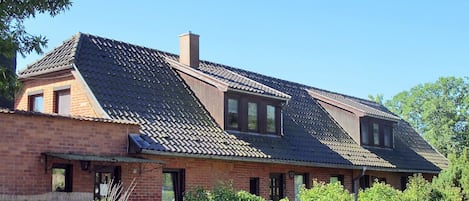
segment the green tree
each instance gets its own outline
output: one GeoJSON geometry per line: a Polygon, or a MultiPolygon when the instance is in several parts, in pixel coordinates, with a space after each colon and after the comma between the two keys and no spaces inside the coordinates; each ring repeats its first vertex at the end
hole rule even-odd
{"type": "Polygon", "coordinates": [[[373,101],[379,104],[384,104],[384,95],[382,94],[377,94],[376,96],[370,95],[368,95],[369,100],[373,101]]]}
{"type": "Polygon", "coordinates": [[[307,201],[311,200],[334,201],[351,201],[353,200],[353,196],[339,183],[338,182],[332,183],[327,184],[323,182],[318,182],[317,180],[313,180],[313,187],[310,189],[303,188],[300,190],[299,199],[303,201],[303,200],[307,201]]]}
{"type": "MultiPolygon", "coordinates": [[[[24,21],[29,18],[34,17],[38,14],[47,13],[52,17],[68,9],[72,3],[68,0],[49,0],[45,1],[39,0],[24,0],[20,1],[16,0],[0,0],[0,56],[11,60],[16,54],[18,52],[23,56],[34,51],[38,53],[43,53],[42,49],[47,45],[47,37],[40,35],[32,35],[27,32],[23,24],[24,21]]],[[[19,90],[19,87],[14,70],[5,66],[0,63],[0,96],[4,97],[10,100],[14,98],[15,92],[19,90]]]]}
{"type": "Polygon", "coordinates": [[[434,83],[425,83],[412,88],[408,91],[404,91],[394,96],[392,100],[386,101],[386,107],[407,121],[435,147],[441,153],[445,155],[454,152],[461,155],[463,149],[469,146],[469,130],[468,126],[469,108],[469,78],[441,77],[434,83]]]}
{"type": "Polygon", "coordinates": [[[358,200],[363,201],[397,201],[401,200],[401,191],[395,189],[391,186],[388,184],[377,182],[375,182],[372,187],[371,187],[359,192],[358,196],[358,200]]]}
{"type": "MultiPolygon", "coordinates": [[[[433,184],[439,189],[445,189],[449,187],[453,187],[457,188],[461,190],[461,194],[465,200],[469,200],[469,148],[466,148],[460,156],[456,156],[455,154],[449,154],[448,159],[449,157],[450,164],[448,168],[444,170],[433,180],[433,184]]],[[[451,191],[445,190],[449,196],[455,194],[455,193],[451,191]]]]}

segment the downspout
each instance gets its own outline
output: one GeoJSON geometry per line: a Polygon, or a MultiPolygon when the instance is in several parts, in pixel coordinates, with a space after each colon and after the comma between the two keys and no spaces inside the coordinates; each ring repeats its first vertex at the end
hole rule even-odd
{"type": "Polygon", "coordinates": [[[355,201],[359,200],[358,199],[358,188],[356,188],[355,182],[360,179],[364,176],[367,168],[368,167],[364,166],[363,165],[361,174],[357,177],[352,179],[352,188],[354,192],[354,197],[355,201]]]}

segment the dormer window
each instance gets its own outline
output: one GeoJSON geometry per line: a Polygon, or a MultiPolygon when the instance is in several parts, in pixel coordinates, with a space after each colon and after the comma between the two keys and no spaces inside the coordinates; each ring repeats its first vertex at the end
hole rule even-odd
{"type": "Polygon", "coordinates": [[[247,113],[248,119],[248,130],[252,132],[258,132],[258,110],[257,103],[252,102],[248,102],[248,115],[247,113]]]}
{"type": "Polygon", "coordinates": [[[227,95],[225,111],[225,129],[227,130],[261,134],[273,134],[278,135],[281,133],[280,128],[280,106],[282,102],[278,100],[272,100],[267,98],[240,94],[230,94],[227,95]]]}
{"type": "Polygon", "coordinates": [[[228,103],[227,122],[227,127],[233,129],[237,130],[239,127],[239,102],[237,99],[233,99],[231,98],[229,100],[228,98],[228,103]]]}
{"type": "Polygon", "coordinates": [[[362,145],[381,147],[392,148],[393,146],[393,139],[392,122],[384,120],[373,118],[361,118],[361,141],[362,145]]]}

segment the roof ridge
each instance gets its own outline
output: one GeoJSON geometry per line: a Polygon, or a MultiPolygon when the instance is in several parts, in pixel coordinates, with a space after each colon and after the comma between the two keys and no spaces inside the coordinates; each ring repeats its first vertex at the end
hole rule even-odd
{"type": "Polygon", "coordinates": [[[291,97],[292,96],[281,91],[268,86],[264,84],[258,82],[252,79],[235,72],[228,69],[226,69],[228,72],[238,76],[244,77],[242,78],[246,79],[250,82],[261,85],[269,89],[270,90],[276,91],[277,93],[282,94],[282,96],[286,97],[290,99],[291,97]]]}
{"type": "MultiPolygon", "coordinates": [[[[65,40],[59,45],[55,47],[51,50],[44,54],[44,55],[37,59],[33,62],[29,64],[27,64],[26,68],[22,70],[17,74],[21,75],[24,72],[31,68],[32,66],[45,58],[53,53],[57,50],[59,49],[68,42],[72,40],[75,40],[75,43],[78,43],[79,38],[79,36],[77,40],[77,36],[81,35],[80,34],[80,32],[78,32],[78,33],[72,36],[72,37],[65,40]]],[[[72,57],[73,58],[75,54],[75,51],[72,51],[73,54],[72,57]]],[[[75,49],[75,46],[74,47],[75,49]]]]}
{"type": "Polygon", "coordinates": [[[135,44],[128,42],[123,41],[110,38],[96,35],[87,33],[77,32],[81,35],[83,35],[89,37],[94,37],[106,40],[111,40],[109,41],[125,44],[131,46],[140,48],[148,50],[154,51],[172,56],[178,57],[180,56],[174,53],[169,52],[154,48],[148,47],[141,45],[135,44]]]}

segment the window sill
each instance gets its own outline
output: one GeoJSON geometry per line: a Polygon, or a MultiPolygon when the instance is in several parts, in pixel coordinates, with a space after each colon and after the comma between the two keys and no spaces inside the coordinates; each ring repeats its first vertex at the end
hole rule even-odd
{"type": "Polygon", "coordinates": [[[265,133],[249,132],[244,132],[236,130],[224,130],[227,132],[231,134],[240,135],[238,134],[247,135],[260,136],[267,137],[280,138],[283,136],[281,135],[269,133],[265,133]]]}
{"type": "Polygon", "coordinates": [[[394,150],[394,147],[384,147],[380,146],[366,145],[360,145],[363,147],[369,149],[369,148],[374,149],[389,150],[391,151],[394,150]]]}

